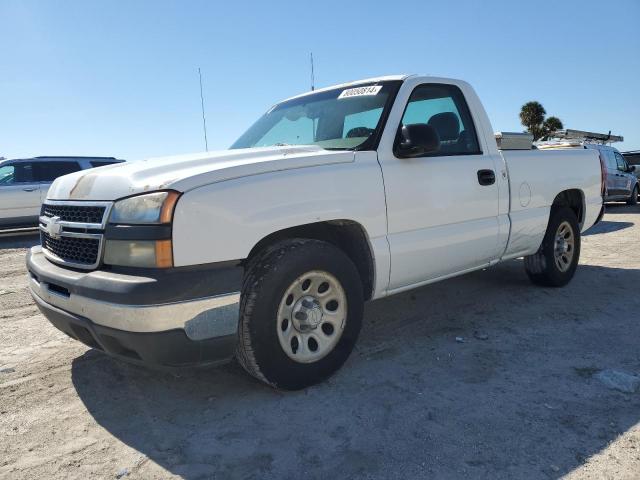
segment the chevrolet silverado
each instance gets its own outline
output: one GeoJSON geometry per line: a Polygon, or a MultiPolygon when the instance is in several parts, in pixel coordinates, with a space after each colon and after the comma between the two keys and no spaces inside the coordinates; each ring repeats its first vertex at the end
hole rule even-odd
{"type": "Polygon", "coordinates": [[[73,338],[116,357],[140,363],[168,366],[215,364],[236,357],[251,375],[279,389],[299,389],[320,382],[340,368],[354,347],[362,324],[363,303],[522,256],[528,278],[536,285],[559,287],[571,281],[579,261],[581,233],[598,221],[602,208],[602,174],[596,150],[538,151],[534,149],[499,150],[488,117],[474,90],[465,81],[412,75],[380,77],[312,91],[275,104],[226,151],[150,159],[74,173],[54,180],[40,213],[41,246],[32,247],[27,259],[32,297],[51,323],[73,338]]]}

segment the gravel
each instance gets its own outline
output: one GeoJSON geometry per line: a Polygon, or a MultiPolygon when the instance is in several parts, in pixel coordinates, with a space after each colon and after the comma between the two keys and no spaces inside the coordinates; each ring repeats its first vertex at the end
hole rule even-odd
{"type": "Polygon", "coordinates": [[[584,236],[581,265],[572,284],[560,290],[530,286],[520,259],[366,305],[365,324],[357,348],[341,371],[324,384],[296,393],[277,392],[250,378],[234,363],[219,368],[166,372],[137,367],[109,358],[66,337],[45,320],[29,298],[24,263],[25,250],[38,240],[34,237],[12,237],[0,240],[0,430],[0,479],[62,478],[69,479],[104,478],[150,479],[159,478],[276,478],[501,478],[637,479],[640,468],[640,395],[607,388],[598,378],[605,370],[640,373],[640,295],[640,207],[612,206],[601,224],[584,236]],[[456,336],[466,340],[463,345],[453,342],[456,336]]]}

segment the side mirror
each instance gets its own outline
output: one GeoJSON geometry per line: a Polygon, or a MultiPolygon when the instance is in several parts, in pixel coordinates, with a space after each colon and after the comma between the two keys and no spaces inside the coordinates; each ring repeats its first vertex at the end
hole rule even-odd
{"type": "Polygon", "coordinates": [[[635,165],[631,165],[628,167],[628,171],[631,172],[635,172],[637,167],[635,165]]]}
{"type": "Polygon", "coordinates": [[[396,149],[396,155],[401,158],[410,158],[419,157],[431,153],[437,152],[440,148],[440,141],[439,136],[434,127],[426,124],[411,124],[407,125],[402,125],[399,132],[399,142],[396,149]]]}

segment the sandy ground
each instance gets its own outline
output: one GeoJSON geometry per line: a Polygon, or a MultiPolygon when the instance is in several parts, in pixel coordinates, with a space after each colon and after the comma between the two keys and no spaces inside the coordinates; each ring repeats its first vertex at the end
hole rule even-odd
{"type": "Polygon", "coordinates": [[[611,206],[603,222],[584,236],[581,264],[572,283],[564,289],[541,289],[528,284],[521,261],[512,261],[497,267],[368,304],[360,344],[343,369],[327,383],[296,393],[277,392],[251,379],[235,364],[213,369],[169,373],[152,371],[115,361],[72,340],[53,328],[39,313],[27,293],[24,254],[36,237],[11,237],[0,241],[0,478],[249,478],[545,478],[606,479],[640,478],[640,392],[632,394],[608,389],[593,376],[602,369],[621,369],[640,374],[640,207],[611,206]]]}

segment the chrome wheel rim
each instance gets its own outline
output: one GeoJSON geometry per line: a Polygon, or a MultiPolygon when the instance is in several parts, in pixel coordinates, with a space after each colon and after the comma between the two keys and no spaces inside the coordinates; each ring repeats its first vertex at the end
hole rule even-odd
{"type": "Polygon", "coordinates": [[[347,312],[347,301],[345,292],[339,281],[333,275],[323,271],[310,271],[300,276],[288,287],[283,296],[278,309],[276,328],[281,347],[290,359],[300,363],[313,363],[323,358],[333,350],[340,339],[344,330],[347,312]]]}
{"type": "Polygon", "coordinates": [[[575,238],[572,227],[567,221],[563,221],[559,226],[556,233],[554,248],[554,256],[556,265],[561,272],[566,272],[571,266],[574,255],[575,247],[575,238]]]}

